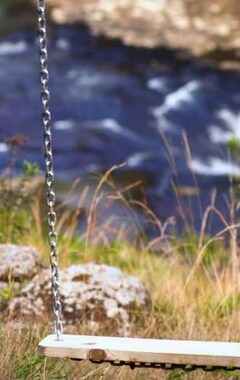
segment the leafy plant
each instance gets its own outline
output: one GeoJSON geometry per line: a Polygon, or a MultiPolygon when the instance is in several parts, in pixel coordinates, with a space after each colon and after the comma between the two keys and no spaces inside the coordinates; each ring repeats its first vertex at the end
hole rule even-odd
{"type": "Polygon", "coordinates": [[[228,141],[228,146],[230,150],[234,153],[239,156],[240,152],[240,142],[238,138],[234,137],[232,138],[228,141]]]}
{"type": "Polygon", "coordinates": [[[4,288],[2,291],[1,290],[0,297],[5,301],[9,301],[11,298],[11,291],[9,287],[4,288]]]}

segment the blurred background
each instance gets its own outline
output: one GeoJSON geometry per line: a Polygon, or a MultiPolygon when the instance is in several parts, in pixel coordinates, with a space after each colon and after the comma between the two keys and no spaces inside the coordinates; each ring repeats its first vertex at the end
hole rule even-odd
{"type": "MultiPolygon", "coordinates": [[[[159,234],[159,220],[166,230],[181,232],[187,228],[200,231],[204,214],[209,205],[216,210],[207,221],[206,231],[212,234],[222,229],[225,221],[229,222],[238,209],[230,210],[229,204],[238,185],[240,170],[238,161],[240,149],[240,77],[239,73],[240,45],[240,8],[238,0],[193,1],[188,0],[47,0],[51,85],[51,99],[53,122],[53,135],[58,201],[64,201],[71,188],[71,196],[67,196],[66,207],[76,209],[81,202],[81,214],[79,218],[79,231],[86,231],[86,216],[91,206],[99,179],[105,174],[105,179],[101,187],[98,206],[98,223],[110,239],[121,233],[136,242],[142,235],[150,240],[159,234]]],[[[24,160],[38,164],[44,172],[43,149],[43,131],[41,119],[38,52],[37,45],[37,17],[36,2],[31,0],[0,0],[0,168],[3,173],[11,160],[12,146],[7,139],[18,134],[26,136],[24,143],[18,144],[14,164],[14,175],[20,174],[24,160]]]]}

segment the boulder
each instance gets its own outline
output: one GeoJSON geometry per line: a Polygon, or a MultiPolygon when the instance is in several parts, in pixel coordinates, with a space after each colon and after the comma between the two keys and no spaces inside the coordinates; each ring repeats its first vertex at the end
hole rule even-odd
{"type": "MultiPolygon", "coordinates": [[[[47,0],[49,15],[53,21],[60,24],[86,23],[95,34],[101,34],[111,37],[121,38],[125,43],[138,46],[150,47],[166,46],[183,49],[198,55],[209,53],[216,50],[222,51],[229,55],[233,49],[238,59],[240,15],[239,0],[200,0],[196,1],[190,0],[85,0],[78,1],[73,0],[47,0]]],[[[1,0],[0,11],[0,31],[5,33],[17,29],[35,26],[36,0],[1,0]]]]}
{"type": "Polygon", "coordinates": [[[54,21],[61,24],[70,24],[80,22],[84,22],[89,25],[93,32],[97,34],[104,34],[108,36],[120,38],[128,44],[149,47],[155,47],[160,45],[190,50],[193,54],[203,54],[218,49],[223,50],[238,49],[239,45],[240,8],[238,0],[213,0],[210,2],[206,0],[192,1],[194,0],[130,0],[83,0],[78,2],[74,0],[49,0],[50,10],[51,15],[54,21]]]}
{"type": "Polygon", "coordinates": [[[25,280],[32,279],[39,271],[45,267],[44,263],[40,255],[36,249],[32,247],[28,246],[20,246],[9,244],[0,244],[0,282],[16,281],[21,282],[25,280]]]}
{"type": "MultiPolygon", "coordinates": [[[[66,324],[73,324],[77,325],[85,321],[90,322],[90,326],[99,326],[106,323],[111,323],[114,330],[122,334],[127,334],[129,328],[134,321],[143,315],[143,311],[148,312],[151,305],[150,297],[147,290],[140,280],[135,277],[123,274],[119,269],[110,266],[91,263],[83,265],[74,265],[60,271],[61,293],[61,297],[63,312],[63,319],[66,324]]],[[[10,316],[15,317],[20,315],[26,317],[42,317],[52,315],[51,280],[49,270],[43,270],[23,289],[21,295],[10,302],[9,309],[10,316]]]]}

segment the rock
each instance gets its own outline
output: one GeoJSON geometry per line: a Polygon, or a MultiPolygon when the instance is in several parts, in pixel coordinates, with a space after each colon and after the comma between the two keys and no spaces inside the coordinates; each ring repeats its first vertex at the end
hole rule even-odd
{"type": "Polygon", "coordinates": [[[210,5],[207,0],[191,1],[193,0],[130,0],[84,0],[77,2],[74,0],[49,0],[51,15],[54,21],[60,24],[70,24],[80,22],[86,22],[90,27],[94,33],[120,38],[128,44],[149,47],[155,47],[161,45],[190,50],[194,53],[201,54],[217,49],[229,50],[230,49],[238,49],[239,45],[240,9],[238,0],[212,0],[210,5]]]}
{"type": "Polygon", "coordinates": [[[1,299],[2,294],[6,291],[18,291],[20,289],[21,285],[20,283],[15,281],[11,281],[10,285],[8,282],[4,281],[0,281],[0,301],[1,299]]]}
{"type": "MultiPolygon", "coordinates": [[[[122,334],[127,334],[129,328],[134,321],[142,315],[143,311],[148,311],[150,307],[151,303],[149,294],[144,285],[136,277],[124,275],[119,269],[105,265],[100,265],[91,263],[89,264],[72,266],[60,271],[61,292],[61,296],[63,311],[63,319],[68,324],[78,324],[85,320],[91,323],[92,326],[108,323],[112,324],[113,329],[122,334]]],[[[52,311],[51,283],[49,270],[43,270],[22,290],[22,294],[11,301],[9,308],[9,315],[15,318],[18,315],[29,317],[33,316],[42,318],[47,315],[51,315],[52,311]]]]}
{"type": "Polygon", "coordinates": [[[4,291],[8,286],[6,282],[0,281],[0,292],[4,291]]]}
{"type": "Polygon", "coordinates": [[[19,291],[21,287],[21,283],[19,282],[14,282],[12,280],[9,284],[9,282],[4,282],[0,281],[0,309],[1,317],[6,316],[8,311],[8,307],[9,301],[13,296],[14,295],[18,294],[19,291]]]}
{"type": "Polygon", "coordinates": [[[6,282],[10,280],[13,281],[17,281],[21,282],[27,279],[32,279],[39,271],[45,267],[44,263],[40,255],[36,249],[32,247],[24,246],[20,246],[9,244],[0,244],[0,281],[6,282]]]}
{"type": "MultiPolygon", "coordinates": [[[[52,20],[59,24],[86,23],[94,33],[111,37],[121,38],[125,43],[138,46],[151,47],[166,46],[186,50],[198,55],[218,50],[231,54],[232,49],[236,51],[236,59],[238,55],[239,41],[240,9],[238,0],[214,0],[210,2],[206,0],[195,1],[191,0],[86,0],[79,1],[72,0],[47,0],[48,10],[52,20]]],[[[17,29],[35,26],[36,2],[32,0],[2,0],[0,7],[0,32],[5,33],[17,29]]]]}

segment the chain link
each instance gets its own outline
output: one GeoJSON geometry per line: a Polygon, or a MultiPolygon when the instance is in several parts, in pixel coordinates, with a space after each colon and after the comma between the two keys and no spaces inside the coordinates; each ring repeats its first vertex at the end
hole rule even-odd
{"type": "Polygon", "coordinates": [[[63,332],[63,327],[61,319],[61,307],[59,287],[59,281],[58,258],[57,247],[56,214],[54,209],[56,198],[54,188],[54,174],[53,161],[52,146],[51,125],[52,127],[51,119],[50,104],[49,81],[48,61],[47,38],[45,7],[45,0],[38,0],[38,17],[39,39],[40,65],[41,97],[43,112],[44,141],[45,149],[46,180],[47,196],[47,203],[49,210],[47,216],[49,231],[48,237],[50,249],[50,258],[52,278],[53,310],[55,319],[54,323],[57,340],[60,340],[61,335],[63,332]]]}
{"type": "Polygon", "coordinates": [[[240,368],[236,368],[221,366],[194,365],[184,364],[159,363],[141,362],[118,361],[107,361],[95,360],[91,359],[90,361],[95,364],[99,364],[108,363],[112,365],[113,366],[119,367],[124,366],[128,366],[133,370],[138,368],[153,369],[159,369],[169,371],[177,370],[181,370],[185,372],[190,372],[198,370],[201,370],[205,372],[210,372],[223,371],[232,373],[232,372],[240,370],[240,368]]]}
{"type": "MultiPolygon", "coordinates": [[[[61,318],[61,313],[62,309],[60,300],[59,283],[58,257],[57,250],[56,214],[54,209],[56,198],[54,188],[54,180],[53,157],[52,151],[51,120],[50,104],[49,81],[48,61],[47,38],[45,8],[45,0],[38,0],[38,16],[39,38],[40,66],[41,96],[43,111],[44,140],[45,148],[46,181],[47,195],[47,204],[49,208],[47,216],[49,231],[48,237],[50,249],[50,258],[52,278],[53,310],[55,319],[54,323],[57,340],[60,340],[63,329],[61,318]]],[[[201,369],[207,371],[213,371],[227,368],[222,367],[218,368],[213,367],[199,366],[174,365],[151,363],[140,363],[118,362],[110,362],[114,366],[129,365],[132,369],[144,367],[145,368],[162,368],[160,369],[170,370],[178,368],[187,371],[192,371],[197,369],[201,369]]],[[[228,370],[231,371],[234,369],[230,368],[228,370]]]]}

